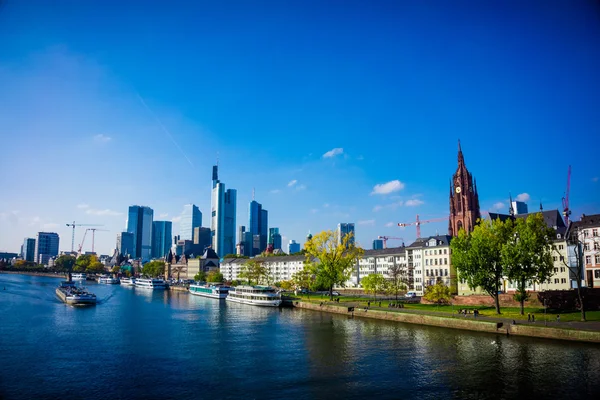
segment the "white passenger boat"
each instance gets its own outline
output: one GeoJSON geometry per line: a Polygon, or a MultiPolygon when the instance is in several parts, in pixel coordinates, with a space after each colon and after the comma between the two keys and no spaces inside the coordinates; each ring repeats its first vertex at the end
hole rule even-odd
{"type": "Polygon", "coordinates": [[[120,279],[120,284],[124,286],[135,286],[135,278],[131,277],[132,278],[125,277],[120,279]]]}
{"type": "Polygon", "coordinates": [[[266,286],[238,286],[231,289],[226,299],[228,301],[258,306],[279,307],[282,301],[280,293],[274,288],[266,286]]]}
{"type": "Polygon", "coordinates": [[[135,281],[135,287],[137,288],[158,289],[166,289],[166,283],[164,280],[156,278],[137,278],[135,281]]]}
{"type": "Polygon", "coordinates": [[[194,295],[212,298],[221,299],[225,299],[228,295],[230,287],[219,284],[208,284],[204,285],[198,284],[190,284],[189,288],[189,292],[194,295]]]}
{"type": "Polygon", "coordinates": [[[72,280],[86,280],[87,276],[85,273],[76,273],[72,274],[72,280]]]}
{"type": "Polygon", "coordinates": [[[64,302],[71,305],[95,305],[97,301],[95,294],[86,291],[85,289],[76,287],[74,282],[63,281],[60,286],[56,289],[56,293],[59,298],[64,302]]]}
{"type": "Polygon", "coordinates": [[[98,283],[101,284],[117,284],[119,283],[119,279],[111,277],[112,276],[100,276],[98,279],[98,283]]]}

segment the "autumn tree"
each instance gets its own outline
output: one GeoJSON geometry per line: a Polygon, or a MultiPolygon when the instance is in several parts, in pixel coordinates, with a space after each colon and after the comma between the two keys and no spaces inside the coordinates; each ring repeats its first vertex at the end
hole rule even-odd
{"type": "Polygon", "coordinates": [[[506,270],[506,274],[510,280],[516,284],[515,300],[520,302],[520,313],[524,316],[524,303],[529,297],[526,287],[532,282],[541,283],[547,281],[553,274],[552,242],[555,232],[547,226],[541,213],[530,215],[526,218],[517,218],[515,222],[514,231],[502,249],[502,260],[506,270]]]}
{"type": "Polygon", "coordinates": [[[341,238],[339,238],[337,232],[329,231],[324,231],[315,235],[305,243],[306,257],[306,263],[313,272],[316,277],[317,281],[321,281],[328,289],[331,301],[333,298],[332,290],[335,285],[343,286],[350,277],[353,268],[356,264],[358,258],[364,253],[363,249],[355,246],[352,233],[346,234],[341,238]]]}
{"type": "Polygon", "coordinates": [[[207,275],[206,274],[204,271],[200,271],[194,276],[194,280],[197,282],[205,282],[206,280],[207,275]]]}
{"type": "Polygon", "coordinates": [[[142,274],[152,277],[157,277],[162,276],[165,272],[165,262],[160,260],[155,260],[148,262],[142,266],[142,274]]]}
{"type": "Polygon", "coordinates": [[[493,221],[481,220],[470,234],[460,229],[458,236],[451,241],[452,263],[458,271],[460,279],[464,280],[472,290],[479,287],[493,299],[497,314],[501,314],[499,300],[499,295],[504,269],[502,254],[502,248],[508,241],[513,231],[513,220],[502,221],[497,219],[493,221]]]}
{"type": "MultiPolygon", "coordinates": [[[[313,273],[310,269],[305,267],[301,270],[297,271],[292,277],[292,281],[296,289],[311,289],[315,281],[315,277],[313,273]]],[[[309,296],[310,299],[310,293],[309,296]]]]}
{"type": "Polygon", "coordinates": [[[449,287],[445,285],[442,281],[438,281],[435,285],[430,285],[426,287],[425,292],[423,298],[428,301],[438,304],[449,304],[451,297],[451,291],[449,287]]]}
{"type": "Polygon", "coordinates": [[[210,271],[207,275],[207,279],[206,277],[207,282],[220,283],[224,281],[224,277],[222,273],[221,273],[219,269],[215,269],[217,270],[210,271]]]}
{"type": "Polygon", "coordinates": [[[375,300],[377,296],[377,292],[382,291],[386,284],[386,279],[380,274],[372,273],[361,279],[360,283],[365,291],[368,293],[370,292],[374,294],[375,300]]]}

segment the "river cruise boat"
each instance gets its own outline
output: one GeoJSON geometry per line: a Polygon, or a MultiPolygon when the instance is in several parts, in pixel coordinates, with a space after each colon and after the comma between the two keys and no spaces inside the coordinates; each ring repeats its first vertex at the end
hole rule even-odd
{"type": "Polygon", "coordinates": [[[95,294],[86,291],[85,289],[77,287],[74,282],[63,281],[60,285],[56,290],[56,294],[61,300],[67,304],[72,305],[95,305],[97,301],[95,294]]]}
{"type": "Polygon", "coordinates": [[[230,290],[226,299],[228,301],[251,305],[273,307],[277,307],[281,305],[281,294],[274,288],[266,286],[238,286],[230,290]]]}
{"type": "Polygon", "coordinates": [[[166,283],[163,279],[153,278],[137,278],[135,281],[135,287],[138,288],[142,288],[151,289],[155,290],[166,289],[166,283]]]}
{"type": "Polygon", "coordinates": [[[189,288],[189,292],[194,295],[212,298],[219,299],[225,299],[228,295],[230,287],[218,284],[208,284],[204,285],[198,284],[190,284],[189,288]]]}
{"type": "Polygon", "coordinates": [[[119,283],[119,279],[111,277],[112,276],[100,276],[98,279],[98,283],[101,284],[117,284],[119,283]]]}
{"type": "Polygon", "coordinates": [[[72,275],[72,280],[85,280],[87,279],[87,275],[84,273],[75,273],[73,274],[72,275]]]}
{"type": "Polygon", "coordinates": [[[124,286],[135,286],[135,278],[131,277],[124,277],[120,279],[120,284],[124,286]]]}

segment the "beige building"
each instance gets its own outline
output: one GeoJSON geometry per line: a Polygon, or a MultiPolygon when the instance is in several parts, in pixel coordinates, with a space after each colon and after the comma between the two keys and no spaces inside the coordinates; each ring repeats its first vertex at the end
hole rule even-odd
{"type": "Polygon", "coordinates": [[[582,245],[583,258],[584,276],[585,285],[591,288],[600,288],[600,214],[594,215],[583,215],[580,220],[572,223],[571,230],[571,234],[577,236],[582,245]]]}

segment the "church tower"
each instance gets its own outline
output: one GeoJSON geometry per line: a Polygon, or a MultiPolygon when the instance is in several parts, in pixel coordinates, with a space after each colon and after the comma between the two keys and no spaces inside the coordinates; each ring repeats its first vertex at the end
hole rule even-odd
{"type": "Polygon", "coordinates": [[[459,141],[458,144],[458,167],[452,178],[450,185],[450,213],[448,234],[452,236],[457,236],[460,229],[465,229],[466,232],[472,232],[477,221],[481,217],[476,183],[473,179],[469,171],[467,170],[459,141]]]}

